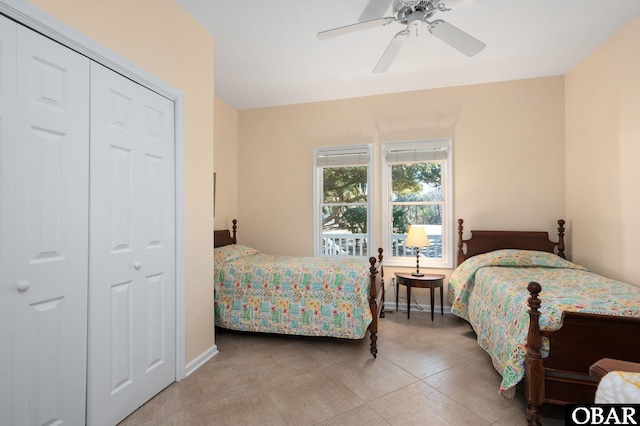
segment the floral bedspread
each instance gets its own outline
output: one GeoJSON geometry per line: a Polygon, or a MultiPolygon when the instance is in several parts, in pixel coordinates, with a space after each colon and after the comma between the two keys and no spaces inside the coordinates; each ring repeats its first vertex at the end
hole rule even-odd
{"type": "Polygon", "coordinates": [[[478,337],[478,342],[490,355],[495,368],[502,376],[500,394],[511,396],[515,385],[523,378],[529,318],[527,301],[529,294],[526,287],[531,280],[540,283],[542,287],[540,297],[542,304],[539,322],[541,329],[554,330],[560,328],[562,311],[570,311],[640,317],[640,288],[591,273],[582,267],[549,253],[519,250],[499,250],[475,256],[462,263],[452,274],[448,287],[448,298],[452,305],[452,312],[470,322],[478,337]]]}
{"type": "Polygon", "coordinates": [[[360,259],[339,259],[266,255],[245,246],[232,245],[214,249],[215,279],[215,322],[219,327],[245,331],[358,339],[363,338],[372,319],[369,303],[370,276],[367,262],[360,259]]]}

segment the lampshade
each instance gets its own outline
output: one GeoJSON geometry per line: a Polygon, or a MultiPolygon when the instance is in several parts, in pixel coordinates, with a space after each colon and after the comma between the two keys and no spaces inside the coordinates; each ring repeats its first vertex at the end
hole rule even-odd
{"type": "Polygon", "coordinates": [[[424,225],[411,225],[409,229],[408,234],[406,241],[406,247],[425,247],[431,245],[424,225]]]}

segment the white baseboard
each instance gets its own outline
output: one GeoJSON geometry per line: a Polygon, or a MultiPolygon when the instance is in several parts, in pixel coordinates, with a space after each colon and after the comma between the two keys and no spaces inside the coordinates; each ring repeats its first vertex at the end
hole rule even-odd
{"type": "MultiPolygon", "coordinates": [[[[415,298],[413,297],[414,303],[411,303],[412,310],[420,312],[422,311],[431,312],[431,305],[426,306],[415,302],[415,298]]],[[[395,298],[396,292],[397,291],[395,277],[391,277],[391,287],[384,294],[388,294],[387,298],[395,298]]],[[[396,312],[396,305],[395,301],[385,301],[384,308],[386,312],[396,312]]],[[[407,312],[407,308],[406,297],[402,297],[400,293],[399,301],[404,299],[404,303],[398,303],[398,312],[407,312]]],[[[451,306],[443,306],[443,314],[451,314],[451,306]]],[[[440,305],[434,304],[433,310],[435,314],[440,312],[440,305]]],[[[444,288],[440,288],[440,292],[442,292],[444,288]]]]}
{"type": "MultiPolygon", "coordinates": [[[[430,305],[425,305],[412,303],[411,308],[412,312],[425,312],[430,313],[431,309],[430,305]]],[[[384,307],[385,311],[390,312],[395,312],[396,308],[395,302],[389,302],[385,301],[384,307]]],[[[398,312],[407,312],[407,303],[398,303],[398,312]]],[[[444,314],[451,314],[451,306],[444,306],[443,311],[444,314]]],[[[441,310],[439,305],[434,305],[433,312],[439,314],[441,310]]]]}
{"type": "Polygon", "coordinates": [[[193,360],[186,365],[185,378],[194,372],[204,364],[215,356],[219,353],[216,345],[215,344],[198,356],[193,360]]]}

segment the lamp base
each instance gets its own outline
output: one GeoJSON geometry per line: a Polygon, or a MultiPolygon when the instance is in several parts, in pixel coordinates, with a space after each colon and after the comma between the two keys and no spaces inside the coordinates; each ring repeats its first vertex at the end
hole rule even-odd
{"type": "Polygon", "coordinates": [[[412,276],[417,277],[422,277],[425,275],[419,271],[419,251],[416,251],[416,271],[412,273],[412,276]]]}

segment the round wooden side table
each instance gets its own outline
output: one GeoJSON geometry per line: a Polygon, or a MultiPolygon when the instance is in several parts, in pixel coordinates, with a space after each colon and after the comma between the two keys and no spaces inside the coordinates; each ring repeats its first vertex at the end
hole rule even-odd
{"type": "MultiPolygon", "coordinates": [[[[432,322],[434,318],[434,288],[440,288],[441,315],[443,315],[443,280],[445,279],[445,275],[439,274],[425,274],[422,276],[414,276],[410,273],[395,273],[397,285],[404,285],[407,289],[407,315],[410,319],[411,291],[411,287],[422,288],[430,288],[431,318],[432,322]]],[[[399,291],[396,287],[396,313],[398,310],[398,299],[399,291]]]]}

